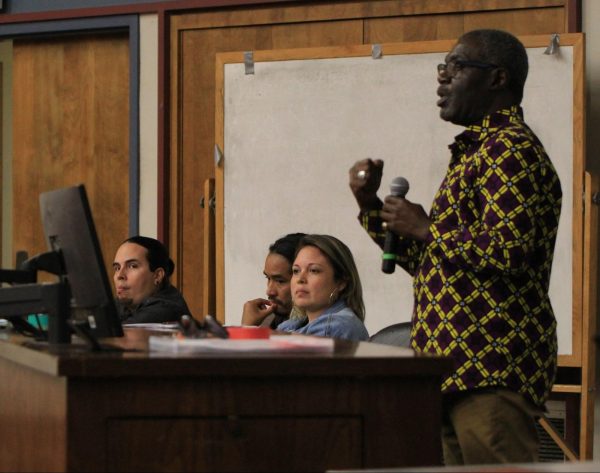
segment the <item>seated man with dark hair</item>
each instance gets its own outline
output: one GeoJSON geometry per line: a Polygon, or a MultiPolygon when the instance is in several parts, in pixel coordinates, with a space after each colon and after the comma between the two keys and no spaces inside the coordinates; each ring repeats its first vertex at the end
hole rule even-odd
{"type": "Polygon", "coordinates": [[[280,238],[270,245],[263,272],[267,280],[267,299],[259,298],[249,301],[244,304],[242,319],[242,325],[255,325],[268,326],[274,329],[282,322],[288,319],[293,307],[290,284],[292,273],[292,266],[297,248],[300,241],[305,235],[304,233],[293,233],[280,238]]]}
{"type": "Polygon", "coordinates": [[[123,324],[138,323],[159,323],[179,320],[182,315],[192,315],[181,293],[170,282],[170,277],[174,270],[174,265],[164,245],[158,240],[142,236],[134,236],[124,241],[117,250],[113,264],[114,273],[113,278],[117,299],[117,304],[123,324]]]}

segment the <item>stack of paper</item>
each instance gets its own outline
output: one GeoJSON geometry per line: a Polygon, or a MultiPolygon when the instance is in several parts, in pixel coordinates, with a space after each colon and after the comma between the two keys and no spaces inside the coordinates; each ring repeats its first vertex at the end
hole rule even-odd
{"type": "Polygon", "coordinates": [[[124,324],[123,327],[125,329],[129,328],[144,329],[149,331],[172,332],[176,332],[181,330],[181,327],[178,322],[162,322],[160,323],[142,323],[124,324]]]}
{"type": "Polygon", "coordinates": [[[149,347],[151,351],[158,351],[176,353],[218,351],[251,352],[320,352],[333,352],[334,346],[334,340],[329,338],[323,338],[293,335],[274,335],[267,339],[222,339],[218,338],[184,339],[173,337],[153,336],[149,337],[149,347]]]}

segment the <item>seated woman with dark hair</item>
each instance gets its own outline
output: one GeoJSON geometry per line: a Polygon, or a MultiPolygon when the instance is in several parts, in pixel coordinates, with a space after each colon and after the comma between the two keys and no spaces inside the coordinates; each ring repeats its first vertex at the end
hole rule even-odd
{"type": "Polygon", "coordinates": [[[300,241],[292,269],[291,288],[294,308],[303,313],[303,317],[282,322],[276,329],[282,331],[359,341],[366,341],[370,337],[364,324],[365,312],[360,279],[353,257],[348,247],[335,237],[327,235],[307,235],[300,241]]]}
{"type": "Polygon", "coordinates": [[[188,307],[182,295],[170,282],[170,277],[174,270],[174,262],[170,259],[166,247],[158,240],[142,236],[134,236],[124,241],[117,250],[113,264],[114,273],[113,278],[121,320],[125,324],[166,322],[179,320],[181,316],[186,314],[191,315],[188,307]]]}

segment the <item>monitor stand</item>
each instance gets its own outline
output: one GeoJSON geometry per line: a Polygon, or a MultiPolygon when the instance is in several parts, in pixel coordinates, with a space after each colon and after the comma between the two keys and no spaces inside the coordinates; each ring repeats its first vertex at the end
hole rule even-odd
{"type": "Polygon", "coordinates": [[[68,284],[64,277],[65,270],[61,251],[48,251],[27,259],[27,252],[17,252],[18,269],[12,270],[0,270],[0,281],[13,284],[12,286],[0,288],[0,315],[10,320],[16,328],[26,334],[33,334],[36,339],[46,339],[46,334],[40,329],[36,329],[23,318],[28,315],[41,313],[48,314],[48,324],[47,339],[50,344],[70,344],[72,330],[66,322],[70,317],[70,293],[68,284]],[[36,283],[39,269],[59,276],[59,282],[53,283],[36,283]]]}
{"type": "Polygon", "coordinates": [[[79,337],[85,341],[88,347],[89,351],[96,352],[121,352],[128,351],[123,348],[111,345],[101,344],[92,332],[89,323],[85,321],[69,319],[67,323],[79,337]]]}
{"type": "MultiPolygon", "coordinates": [[[[35,328],[21,318],[29,314],[40,313],[48,313],[48,343],[53,344],[69,344],[71,337],[71,330],[67,322],[70,317],[70,308],[67,283],[62,282],[43,284],[24,284],[0,288],[0,315],[16,323],[17,327],[35,328]]],[[[42,332],[36,329],[36,336],[42,332]]]]}

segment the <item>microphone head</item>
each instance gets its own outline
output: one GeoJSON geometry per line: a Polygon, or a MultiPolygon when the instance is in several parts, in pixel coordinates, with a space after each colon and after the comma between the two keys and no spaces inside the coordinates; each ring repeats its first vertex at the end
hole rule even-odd
{"type": "Polygon", "coordinates": [[[403,177],[397,177],[392,180],[390,187],[390,192],[392,196],[399,197],[405,197],[409,189],[409,182],[403,177]]]}

